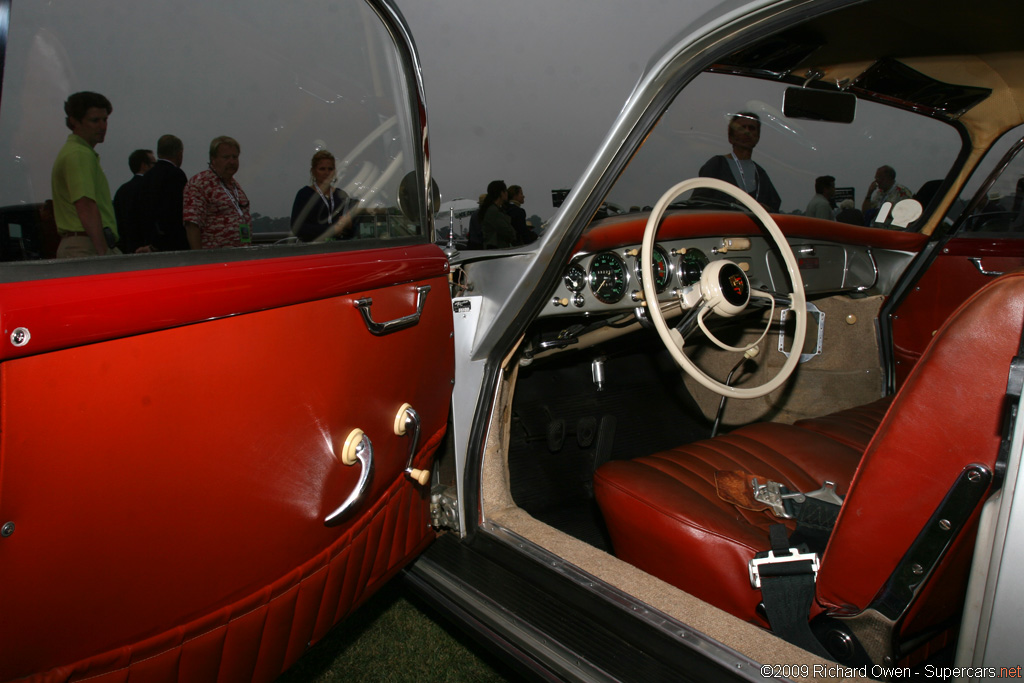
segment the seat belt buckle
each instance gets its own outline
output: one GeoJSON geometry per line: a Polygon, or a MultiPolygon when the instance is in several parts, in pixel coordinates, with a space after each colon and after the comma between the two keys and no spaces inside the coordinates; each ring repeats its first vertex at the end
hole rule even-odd
{"type": "Polygon", "coordinates": [[[788,505],[786,501],[803,502],[805,496],[798,492],[792,493],[782,484],[770,480],[762,485],[755,476],[751,481],[754,500],[771,508],[773,513],[778,517],[786,519],[795,519],[795,513],[792,504],[788,505]]]}
{"type": "Polygon", "coordinates": [[[843,499],[835,491],[835,484],[831,481],[825,481],[821,488],[809,493],[792,492],[783,484],[769,480],[765,484],[761,484],[755,476],[751,481],[754,500],[768,506],[777,517],[785,519],[795,519],[797,515],[793,504],[803,504],[807,498],[812,498],[836,505],[842,505],[843,499]]]}
{"type": "MultiPolygon", "coordinates": [[[[810,562],[810,571],[815,581],[820,567],[820,561],[817,553],[808,552],[802,553],[796,548],[789,548],[785,551],[789,555],[781,554],[776,556],[775,551],[768,551],[765,556],[752,558],[748,564],[748,569],[751,587],[757,589],[761,588],[761,572],[763,567],[801,562],[810,562]]],[[[792,571],[786,571],[786,567],[777,567],[769,571],[766,575],[780,575],[808,573],[800,571],[795,567],[791,567],[792,571]]]]}

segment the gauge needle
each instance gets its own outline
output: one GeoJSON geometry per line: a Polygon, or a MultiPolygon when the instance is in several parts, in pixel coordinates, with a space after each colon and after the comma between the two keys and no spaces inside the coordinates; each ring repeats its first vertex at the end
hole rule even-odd
{"type": "Polygon", "coordinates": [[[603,280],[596,290],[595,289],[595,293],[599,293],[603,287],[607,282],[607,280],[603,280]]]}

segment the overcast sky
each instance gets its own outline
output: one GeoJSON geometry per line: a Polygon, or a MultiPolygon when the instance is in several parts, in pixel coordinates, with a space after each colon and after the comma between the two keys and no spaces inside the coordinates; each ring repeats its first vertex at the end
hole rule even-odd
{"type": "Polygon", "coordinates": [[[524,186],[526,212],[548,219],[553,212],[550,190],[570,187],[583,171],[655,51],[717,2],[709,0],[484,0],[398,0],[410,27],[422,60],[432,141],[433,172],[445,201],[459,197],[474,198],[485,191],[488,180],[499,179],[524,186]]]}
{"type": "MultiPolygon", "coordinates": [[[[313,18],[275,0],[166,0],[127,7],[122,0],[19,2],[13,9],[0,135],[0,205],[48,198],[52,161],[66,136],[60,102],[75,89],[106,92],[114,104],[110,133],[99,151],[113,190],[130,177],[126,160],[132,148],[153,146],[160,133],[175,132],[186,142],[184,170],[190,175],[205,168],[207,141],[228,131],[241,141],[243,153],[239,179],[251,196],[254,212],[273,217],[287,216],[296,188],[307,182],[309,157],[315,149],[354,150],[394,111],[381,95],[387,65],[364,61],[385,42],[362,24],[369,10],[348,8],[332,0],[302,5],[313,18]]],[[[433,175],[445,200],[477,197],[493,178],[524,186],[527,212],[548,220],[553,213],[551,190],[572,187],[599,146],[647,63],[665,44],[718,4],[716,0],[518,0],[398,0],[419,49],[427,95],[433,175]]],[[[916,189],[945,165],[932,163],[930,147],[951,149],[922,128],[915,139],[900,126],[870,125],[873,117],[859,114],[856,126],[819,132],[818,138],[847,144],[837,151],[813,140],[814,126],[788,124],[777,131],[768,116],[757,153],[783,196],[783,211],[802,209],[813,192],[813,177],[827,173],[861,193],[883,162],[898,166],[898,180],[916,189]],[[901,133],[894,141],[879,133],[901,133]]],[[[740,91],[698,95],[701,107],[683,103],[667,132],[670,144],[650,145],[642,155],[671,154],[660,176],[643,177],[641,191],[608,197],[622,204],[651,204],[674,182],[693,175],[708,156],[728,152],[725,132],[729,113],[744,109],[776,114],[782,98],[754,84],[739,84],[740,91]]],[[[381,188],[381,202],[413,164],[413,149],[400,156],[387,142],[367,149],[385,155],[376,170],[397,167],[389,181],[362,184],[381,188]]],[[[391,140],[409,140],[408,134],[387,135],[391,140]]],[[[353,176],[365,166],[358,162],[350,168],[353,176]]]]}
{"type": "MultiPolygon", "coordinates": [[[[661,45],[716,3],[712,0],[434,0],[398,0],[421,55],[429,116],[433,170],[445,201],[459,197],[476,198],[493,178],[524,186],[527,212],[548,219],[552,215],[551,189],[571,187],[597,148],[649,59],[661,45]]],[[[8,68],[18,70],[5,79],[4,119],[11,150],[3,158],[5,176],[27,173],[29,189],[8,183],[3,202],[40,201],[49,194],[49,167],[66,133],[61,127],[60,102],[76,88],[105,92],[115,104],[107,142],[99,150],[113,190],[126,179],[126,152],[142,144],[152,146],[160,132],[175,131],[186,141],[185,171],[190,175],[203,168],[205,140],[226,129],[243,141],[242,183],[257,191],[252,142],[280,134],[280,126],[266,127],[265,117],[240,116],[239,100],[194,95],[199,77],[205,89],[228,93],[247,88],[294,87],[289,67],[307,79],[318,69],[349,65],[341,72],[357,78],[362,70],[335,51],[362,40],[352,21],[328,14],[314,27],[294,11],[265,30],[266,40],[246,41],[230,14],[231,0],[219,0],[206,11],[171,0],[135,6],[128,13],[115,9],[120,0],[99,0],[91,10],[67,0],[15,4],[8,68]],[[220,86],[210,83],[216,47],[266,70],[264,76],[251,82],[233,66],[226,71],[237,79],[220,86]],[[275,52],[275,46],[305,24],[305,42],[275,52]],[[328,30],[332,44],[323,54],[298,54],[326,42],[312,36],[328,30]],[[74,27],[117,14],[121,21],[100,23],[85,32],[74,27]],[[265,127],[251,131],[240,126],[244,123],[265,127]],[[96,51],[97,39],[107,47],[96,51]]],[[[272,167],[279,178],[262,169],[259,181],[276,182],[290,192],[311,149],[306,141],[292,141],[296,158],[272,167]]],[[[278,205],[257,201],[261,213],[284,213],[278,205]]],[[[339,150],[347,147],[332,138],[326,145],[339,150]]]]}

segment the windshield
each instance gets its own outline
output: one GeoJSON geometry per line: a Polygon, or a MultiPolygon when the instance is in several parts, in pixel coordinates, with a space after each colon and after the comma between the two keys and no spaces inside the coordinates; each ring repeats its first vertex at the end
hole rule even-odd
{"type": "MultiPolygon", "coordinates": [[[[717,177],[745,188],[773,211],[795,214],[814,213],[824,199],[831,219],[837,218],[844,207],[868,214],[860,218],[866,226],[872,224],[872,211],[884,193],[904,193],[911,197],[946,177],[961,151],[961,138],[954,126],[923,116],[872,102],[858,101],[855,120],[847,124],[787,118],[781,112],[786,83],[715,73],[703,73],[686,87],[663,116],[607,197],[609,204],[625,207],[627,211],[648,209],[676,182],[699,175],[717,177]],[[892,168],[895,178],[875,179],[882,166],[892,168]],[[820,178],[830,178],[834,191],[819,192],[820,178]],[[734,143],[750,152],[748,161],[735,151],[734,143]],[[874,196],[864,207],[869,188],[874,196]],[[744,125],[760,131],[743,131],[744,125]]],[[[723,196],[705,195],[689,206],[727,208],[730,204],[723,196]]]]}

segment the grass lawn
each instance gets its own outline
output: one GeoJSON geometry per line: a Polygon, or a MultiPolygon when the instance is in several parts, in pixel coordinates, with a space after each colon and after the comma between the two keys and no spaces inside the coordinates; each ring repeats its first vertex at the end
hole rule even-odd
{"type": "Polygon", "coordinates": [[[427,681],[495,683],[524,680],[471,639],[430,612],[428,607],[412,595],[400,580],[393,580],[346,620],[337,626],[279,679],[278,683],[358,681],[377,681],[393,683],[427,681]]]}

